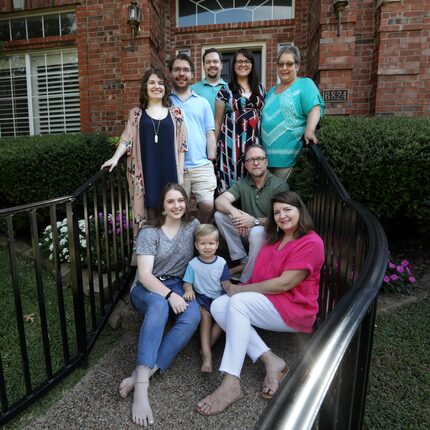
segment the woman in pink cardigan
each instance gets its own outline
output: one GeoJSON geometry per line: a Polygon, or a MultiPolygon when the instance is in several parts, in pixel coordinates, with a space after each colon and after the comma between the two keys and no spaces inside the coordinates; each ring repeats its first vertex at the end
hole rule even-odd
{"type": "Polygon", "coordinates": [[[288,191],[276,195],[272,200],[272,207],[266,228],[267,242],[258,255],[253,272],[248,284],[232,286],[226,295],[220,297],[212,303],[211,312],[216,321],[226,333],[226,343],[220,369],[224,376],[222,383],[218,389],[198,403],[197,411],[204,415],[216,415],[244,396],[239,379],[246,354],[255,362],[259,360],[263,363],[266,373],[261,390],[262,397],[271,398],[275,393],[283,377],[288,371],[286,363],[283,359],[275,355],[259,336],[254,327],[281,332],[311,332],[318,310],[318,296],[320,272],[324,259],[324,248],[322,239],[313,231],[313,223],[305,205],[296,193],[288,191]]]}
{"type": "Polygon", "coordinates": [[[155,211],[159,204],[159,198],[162,188],[169,182],[182,184],[183,180],[184,158],[184,153],[187,149],[185,124],[181,110],[177,107],[172,107],[169,101],[170,87],[164,73],[159,69],[150,68],[144,73],[141,84],[140,97],[140,107],[131,108],[125,129],[122,134],[114,156],[105,162],[102,167],[112,171],[122,156],[127,154],[127,167],[129,188],[134,218],[134,235],[136,236],[139,229],[147,222],[155,217],[155,211]]]}

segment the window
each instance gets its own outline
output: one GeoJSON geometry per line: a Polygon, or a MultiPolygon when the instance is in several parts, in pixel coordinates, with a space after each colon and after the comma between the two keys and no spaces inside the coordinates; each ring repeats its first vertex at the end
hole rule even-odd
{"type": "Polygon", "coordinates": [[[40,37],[57,36],[72,34],[76,32],[76,16],[75,12],[65,12],[63,13],[55,13],[42,15],[22,17],[12,19],[0,20],[0,40],[5,41],[22,40],[40,37]]]}
{"type": "Polygon", "coordinates": [[[251,22],[263,20],[288,19],[293,17],[293,0],[177,0],[177,23],[178,27],[239,22],[251,22]]]}
{"type": "Polygon", "coordinates": [[[77,50],[65,50],[41,53],[12,55],[5,58],[0,58],[0,137],[42,134],[80,132],[80,107],[77,50]]]}

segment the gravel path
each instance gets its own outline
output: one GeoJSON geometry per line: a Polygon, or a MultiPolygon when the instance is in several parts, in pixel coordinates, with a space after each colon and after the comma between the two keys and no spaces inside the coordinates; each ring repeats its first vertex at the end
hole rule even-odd
{"type": "MultiPolygon", "coordinates": [[[[150,400],[154,415],[155,423],[151,428],[155,430],[186,429],[239,429],[244,430],[253,428],[268,402],[259,396],[259,390],[263,376],[263,369],[261,365],[253,365],[247,358],[242,377],[243,386],[246,394],[244,398],[223,413],[215,417],[205,417],[195,412],[195,406],[198,401],[216,388],[220,381],[219,372],[214,372],[210,375],[201,375],[197,335],[175,360],[170,370],[164,375],[156,375],[150,385],[150,400]]],[[[134,366],[137,331],[125,331],[121,339],[86,375],[76,386],[65,392],[62,398],[44,414],[27,426],[27,430],[44,429],[89,429],[93,430],[112,429],[119,430],[139,427],[131,421],[132,396],[122,400],[117,393],[117,387],[122,378],[130,374],[134,366]]],[[[276,353],[285,358],[290,365],[296,360],[297,356],[306,344],[308,336],[300,334],[278,334],[263,332],[263,337],[276,353]]],[[[218,367],[222,354],[222,342],[219,342],[214,355],[214,364],[218,367]]]]}

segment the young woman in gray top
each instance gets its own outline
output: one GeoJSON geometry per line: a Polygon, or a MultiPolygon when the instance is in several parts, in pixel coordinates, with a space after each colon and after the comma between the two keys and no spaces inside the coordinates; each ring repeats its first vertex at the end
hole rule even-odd
{"type": "Polygon", "coordinates": [[[134,389],[132,412],[133,422],[141,426],[153,425],[154,421],[148,397],[149,379],[159,369],[161,373],[168,369],[173,359],[187,343],[199,325],[200,319],[200,310],[196,301],[185,301],[182,278],[188,263],[193,257],[194,243],[193,232],[199,221],[191,217],[185,190],[179,184],[169,183],[163,188],[160,197],[161,206],[159,216],[155,226],[142,229],[138,235],[136,245],[137,265],[138,269],[135,283],[130,294],[131,303],[137,310],[145,315],[140,332],[137,354],[136,367],[131,376],[123,380],[119,387],[120,396],[125,397],[134,389]],[[163,336],[169,316],[174,319],[174,326],[163,336]]]}

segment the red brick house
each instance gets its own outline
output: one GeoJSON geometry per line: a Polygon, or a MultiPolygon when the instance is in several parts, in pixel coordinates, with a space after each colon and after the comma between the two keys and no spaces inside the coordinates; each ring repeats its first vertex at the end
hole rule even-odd
{"type": "Polygon", "coordinates": [[[430,0],[249,0],[137,0],[141,15],[140,27],[133,45],[131,28],[127,21],[127,12],[130,2],[125,0],[0,0],[0,137],[47,133],[102,130],[115,135],[121,131],[128,108],[138,103],[141,73],[150,65],[164,66],[167,60],[178,51],[187,51],[196,63],[196,81],[202,77],[201,56],[206,47],[218,47],[227,59],[239,47],[250,47],[258,58],[262,82],[269,88],[276,83],[276,52],[281,45],[293,43],[301,49],[303,57],[301,73],[314,79],[326,99],[328,114],[355,115],[396,115],[417,116],[430,115],[430,0]],[[337,37],[339,22],[334,10],[334,3],[349,3],[342,14],[340,33],[337,37]]]}

